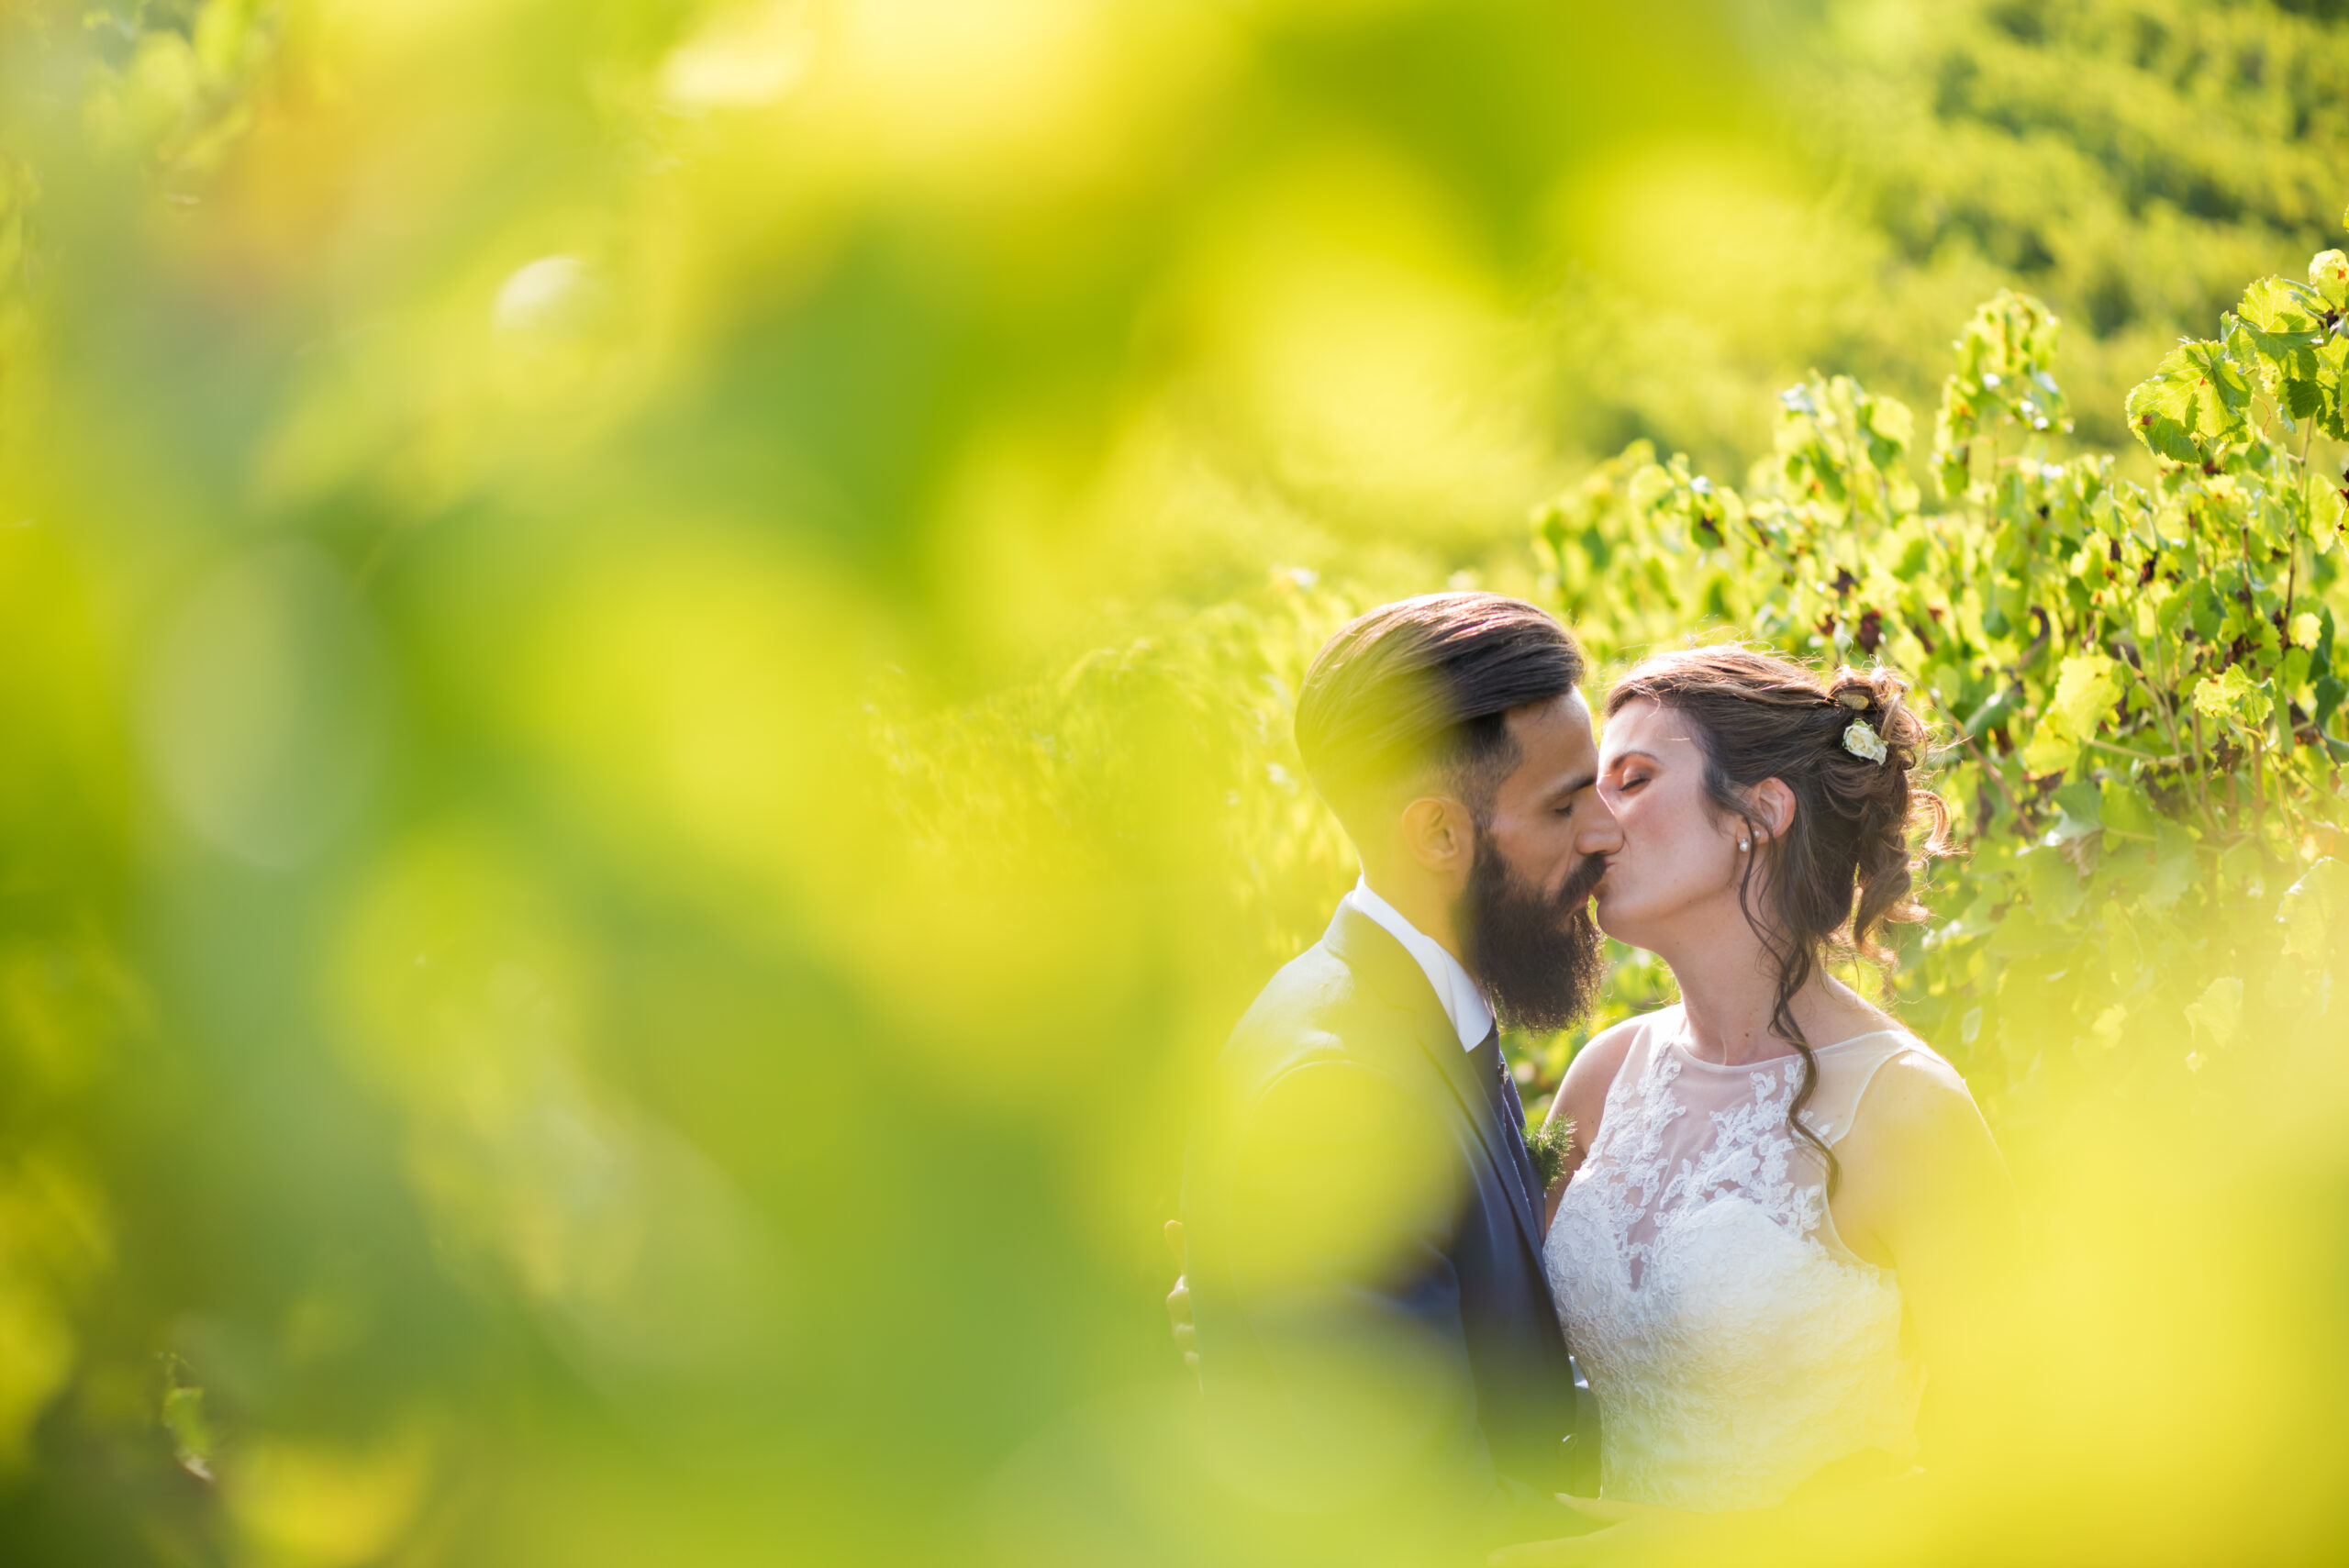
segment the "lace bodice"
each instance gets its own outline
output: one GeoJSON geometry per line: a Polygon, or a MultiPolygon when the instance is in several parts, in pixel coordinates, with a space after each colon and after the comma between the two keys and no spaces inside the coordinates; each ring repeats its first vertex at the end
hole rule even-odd
{"type": "MultiPolygon", "coordinates": [[[[1775,1506],[1821,1466],[1869,1448],[1910,1453],[1922,1369],[1901,1351],[1902,1297],[1896,1275],[1855,1257],[1835,1233],[1826,1197],[1824,1162],[1787,1129],[1787,1109],[1801,1078],[1798,1057],[1724,1068],[1691,1055],[1677,1006],[1646,1016],[1610,1087],[1594,1146],[1564,1195],[1545,1244],[1545,1264],[1565,1332],[1601,1407],[1601,1492],[1610,1496],[1709,1511],[1775,1506]]],[[[1911,1035],[1887,1030],[1816,1050],[1820,1080],[1803,1118],[1831,1147],[1845,1134],[1869,1084],[1886,1063],[1913,1051],[1946,1067],[1911,1035]]]]}

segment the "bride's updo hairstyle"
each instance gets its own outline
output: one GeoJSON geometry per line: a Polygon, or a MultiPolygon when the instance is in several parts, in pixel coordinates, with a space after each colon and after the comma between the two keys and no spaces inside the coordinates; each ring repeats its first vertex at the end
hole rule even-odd
{"type": "Polygon", "coordinates": [[[1735,645],[1661,653],[1640,663],[1612,687],[1605,706],[1609,716],[1642,699],[1679,714],[1689,723],[1705,758],[1704,791],[1717,815],[1744,823],[1754,846],[1740,877],[1740,906],[1778,969],[1771,1026],[1802,1058],[1801,1081],[1789,1107],[1789,1129],[1822,1155],[1831,1192],[1840,1170],[1831,1151],[1799,1119],[1818,1084],[1817,1058],[1792,1014],[1792,1002],[1828,954],[1854,954],[1882,965],[1892,960],[1876,938],[1887,923],[1921,921],[1928,913],[1913,895],[1913,876],[1929,860],[1951,854],[1947,804],[1915,778],[1929,743],[1926,726],[1903,702],[1908,682],[1892,670],[1840,668],[1829,678],[1793,662],[1735,645]],[[1745,796],[1753,786],[1775,777],[1794,795],[1794,815],[1783,833],[1772,836],[1745,796]]]}

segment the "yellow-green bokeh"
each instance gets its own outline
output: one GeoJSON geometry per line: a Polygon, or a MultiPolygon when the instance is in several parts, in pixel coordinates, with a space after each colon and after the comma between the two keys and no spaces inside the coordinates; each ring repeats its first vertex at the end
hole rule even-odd
{"type": "MultiPolygon", "coordinates": [[[[38,1],[0,10],[0,1534],[50,1562],[273,1564],[1418,1561],[1436,1546],[1405,1530],[1330,1539],[1201,1446],[1160,1308],[1182,1149],[1206,1062],[1265,973],[1316,935],[1353,868],[1288,747],[1288,694],[1328,629],[1371,602],[1461,582],[1549,596],[1527,516],[1634,436],[1732,466],[1768,450],[1772,393],[1818,363],[1930,407],[1953,329],[2000,284],[2030,283],[2072,316],[2065,370],[2086,441],[2118,444],[2120,393],[2251,278],[2332,242],[2349,45],[2334,22],[2251,6],[1971,6],[1395,0],[751,0],[38,1]]],[[[2092,1038],[2027,1038],[2028,997],[1994,1011],[2006,1056],[2060,1063],[1997,1114],[2045,1245],[2013,1364],[1943,1512],[1854,1516],[1839,1546],[1858,1560],[2288,1561],[2337,1547],[2324,1479],[2338,1465],[2341,1002],[2310,993],[2268,1013],[2306,1027],[2213,1043],[2210,1022],[2126,1013],[2092,1038]]],[[[2273,900],[2206,940],[2229,953],[2275,942],[2273,900]]],[[[1408,1208],[1412,1184],[1390,1171],[1359,1184],[1366,1207],[1408,1208]]],[[[1616,1005],[1662,984],[1627,962],[1616,1005]]]]}

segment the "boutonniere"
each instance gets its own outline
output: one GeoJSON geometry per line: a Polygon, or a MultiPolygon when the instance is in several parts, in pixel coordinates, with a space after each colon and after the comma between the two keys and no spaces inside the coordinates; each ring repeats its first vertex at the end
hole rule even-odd
{"type": "Polygon", "coordinates": [[[1553,1116],[1528,1139],[1528,1146],[1545,1192],[1567,1175],[1575,1125],[1571,1118],[1553,1116]]]}

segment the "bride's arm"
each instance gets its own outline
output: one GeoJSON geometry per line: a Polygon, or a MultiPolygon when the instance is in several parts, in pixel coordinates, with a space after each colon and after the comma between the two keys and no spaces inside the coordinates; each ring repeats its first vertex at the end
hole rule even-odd
{"type": "Polygon", "coordinates": [[[1927,1405],[1920,1429],[1932,1462],[1943,1462],[1995,1439],[1999,1382],[2013,1371],[2007,1342],[2013,1322],[2020,1225],[2016,1195],[2002,1157],[1961,1078],[1939,1060],[1915,1054],[1888,1064],[1867,1091],[1849,1133],[1836,1148],[1842,1172],[1835,1206],[1837,1227],[1854,1251],[1893,1265],[1929,1375],[1927,1405]]]}
{"type": "Polygon", "coordinates": [[[1586,1156],[1598,1131],[1607,1093],[1637,1033],[1637,1018],[1614,1025],[1590,1040],[1571,1062],[1542,1124],[1545,1132],[1563,1119],[1571,1129],[1565,1157],[1546,1192],[1544,1227],[1553,1219],[1568,1181],[1586,1156]]]}

